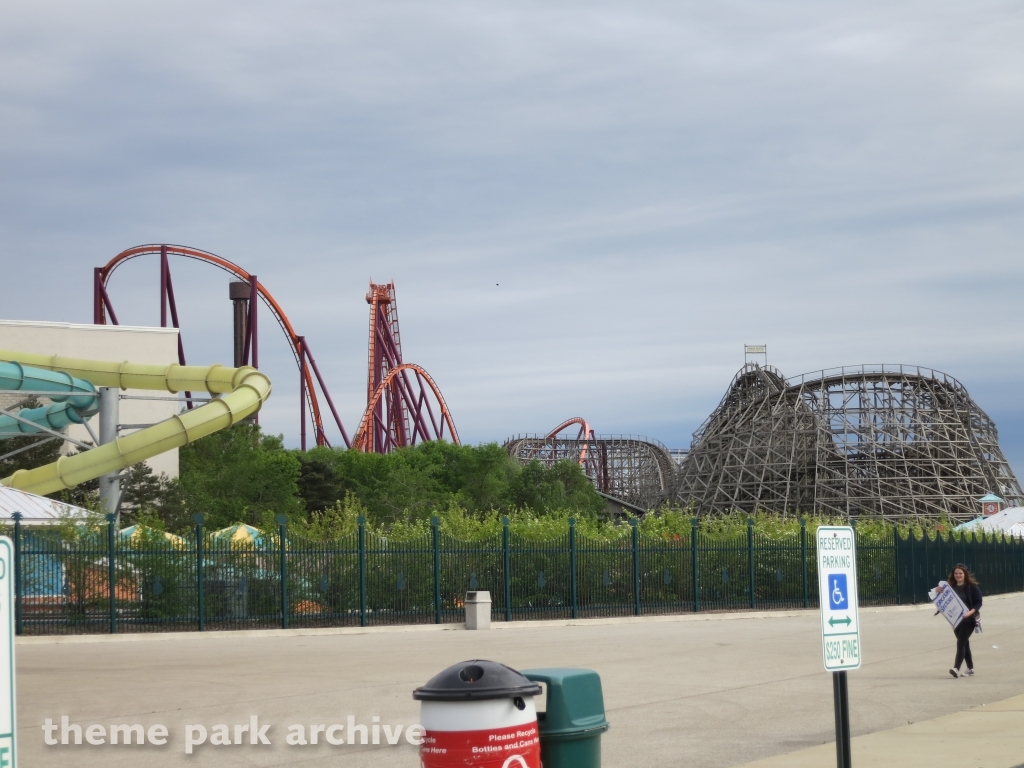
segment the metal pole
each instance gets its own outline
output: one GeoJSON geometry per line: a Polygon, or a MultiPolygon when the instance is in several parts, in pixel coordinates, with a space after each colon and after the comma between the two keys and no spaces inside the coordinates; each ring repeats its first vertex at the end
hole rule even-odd
{"type": "Polygon", "coordinates": [[[851,753],[848,692],[846,671],[833,672],[834,713],[836,734],[836,746],[837,768],[852,768],[851,753]]]}
{"type": "Polygon", "coordinates": [[[693,608],[694,612],[699,612],[700,608],[699,570],[698,525],[698,519],[694,517],[691,521],[691,555],[692,577],[693,601],[693,608]]]}
{"type": "Polygon", "coordinates": [[[93,324],[99,325],[104,324],[104,316],[101,289],[102,278],[101,276],[102,268],[94,268],[94,315],[93,324]]]}
{"type": "Polygon", "coordinates": [[[249,319],[251,315],[249,304],[249,297],[252,289],[247,282],[233,281],[229,283],[229,298],[232,302],[233,312],[233,363],[235,367],[241,367],[247,365],[251,350],[251,339],[249,325],[249,319]]]}
{"type": "Polygon", "coordinates": [[[635,517],[629,520],[631,528],[632,560],[634,607],[634,615],[638,616],[641,615],[641,597],[640,560],[639,543],[640,539],[638,526],[639,522],[635,517]]]}
{"type": "Polygon", "coordinates": [[[197,588],[198,631],[205,631],[204,575],[204,534],[203,529],[204,517],[202,513],[194,515],[197,559],[196,566],[197,588]]]}
{"type": "Polygon", "coordinates": [[[754,609],[756,605],[755,598],[756,575],[755,571],[754,550],[753,519],[747,518],[747,529],[749,584],[749,608],[754,609]]]}
{"type": "Polygon", "coordinates": [[[117,609],[116,598],[116,577],[115,554],[115,540],[116,518],[115,514],[107,514],[106,518],[108,526],[108,578],[109,600],[109,630],[111,634],[117,633],[116,614],[117,609]]]}
{"type": "Polygon", "coordinates": [[[441,558],[440,543],[439,518],[433,515],[430,521],[431,525],[433,556],[433,578],[434,594],[433,599],[436,624],[442,624],[441,579],[441,558]]]}
{"type": "Polygon", "coordinates": [[[288,607],[287,580],[286,537],[286,531],[287,517],[284,515],[277,515],[276,519],[279,526],[279,556],[280,582],[281,586],[280,591],[282,629],[288,629],[289,612],[288,607]]]}
{"type": "MultiPolygon", "coordinates": [[[[930,540],[927,531],[923,529],[922,532],[922,540],[924,559],[924,567],[925,585],[929,586],[934,583],[931,579],[932,574],[930,572],[929,554],[930,540]]],[[[915,591],[914,600],[915,604],[918,600],[918,596],[916,590],[915,591]]]]}
{"type": "Polygon", "coordinates": [[[911,604],[916,603],[916,564],[914,552],[915,537],[912,526],[908,531],[908,536],[907,541],[910,558],[910,597],[909,601],[911,604]]]}
{"type": "Polygon", "coordinates": [[[848,697],[848,675],[846,671],[841,671],[841,697],[843,708],[843,719],[844,738],[843,742],[844,760],[844,768],[851,768],[852,764],[851,745],[850,711],[848,697]]]}
{"type": "Polygon", "coordinates": [[[806,519],[801,517],[800,523],[801,560],[802,566],[802,586],[803,608],[809,608],[809,580],[807,554],[807,540],[806,519]]]}
{"type": "Polygon", "coordinates": [[[358,550],[359,572],[360,619],[360,625],[364,627],[367,626],[367,599],[366,576],[366,552],[365,529],[365,516],[359,515],[357,519],[358,527],[358,550]]]}
{"type": "Polygon", "coordinates": [[[15,612],[16,635],[23,635],[22,602],[22,593],[23,589],[22,582],[21,553],[21,525],[22,513],[14,512],[12,516],[14,520],[14,564],[15,612]]]}
{"type": "Polygon", "coordinates": [[[570,517],[568,523],[569,527],[568,531],[569,545],[569,557],[571,608],[571,618],[578,618],[578,594],[577,571],[577,553],[576,530],[576,518],[570,517]]]}
{"type": "Polygon", "coordinates": [[[306,398],[306,367],[305,340],[303,336],[298,336],[298,343],[299,364],[300,382],[300,431],[301,451],[306,452],[306,420],[305,416],[306,398]]]}
{"type": "MultiPolygon", "coordinates": [[[[118,434],[119,408],[120,390],[115,387],[100,387],[99,392],[99,443],[103,445],[116,441],[118,434]]],[[[120,479],[117,472],[103,474],[99,479],[99,491],[102,510],[109,515],[119,516],[118,503],[120,496],[120,479]]],[[[115,521],[119,524],[119,519],[115,521]]]]}
{"type": "Polygon", "coordinates": [[[347,448],[351,448],[351,442],[339,416],[329,392],[319,371],[315,358],[307,346],[305,349],[308,362],[320,386],[321,390],[325,397],[347,448]]]}
{"type": "Polygon", "coordinates": [[[509,518],[503,515],[502,520],[503,531],[502,529],[503,565],[504,596],[505,604],[505,618],[506,622],[512,622],[511,587],[511,572],[510,541],[509,518]]]}
{"type": "Polygon", "coordinates": [[[893,529],[893,556],[895,579],[895,585],[897,604],[902,604],[902,594],[900,573],[899,550],[899,539],[898,526],[894,524],[893,529]]]}
{"type": "Polygon", "coordinates": [[[257,321],[258,317],[258,284],[257,277],[254,273],[250,278],[249,318],[248,323],[248,334],[251,344],[251,354],[250,358],[252,367],[258,369],[258,325],[257,321]]]}
{"type": "Polygon", "coordinates": [[[167,282],[169,267],[167,257],[167,246],[162,244],[160,254],[160,309],[161,327],[167,327],[167,282]]]}

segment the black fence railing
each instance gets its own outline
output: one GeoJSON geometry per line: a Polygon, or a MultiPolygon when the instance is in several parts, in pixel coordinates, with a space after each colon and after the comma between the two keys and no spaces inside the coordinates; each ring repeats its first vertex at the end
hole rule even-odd
{"type": "MultiPolygon", "coordinates": [[[[645,535],[635,520],[614,540],[594,539],[578,532],[572,519],[563,535],[538,541],[511,531],[507,519],[500,534],[478,541],[461,541],[442,532],[435,517],[427,533],[395,541],[368,529],[361,517],[356,532],[331,542],[311,541],[289,533],[282,517],[276,532],[261,532],[240,541],[205,532],[200,515],[188,537],[138,528],[128,537],[116,530],[112,516],[103,530],[41,530],[16,523],[8,530],[15,543],[17,632],[22,635],[350,626],[463,622],[465,592],[488,590],[492,597],[492,617],[497,621],[817,607],[817,574],[813,535],[802,523],[798,535],[772,537],[756,532],[752,523],[739,535],[713,535],[700,530],[695,520],[688,534],[664,538],[645,535]]],[[[986,595],[1024,590],[1024,540],[978,535],[903,538],[894,528],[884,539],[861,537],[856,548],[860,602],[877,605],[927,601],[927,591],[961,561],[978,576],[986,595]]]]}

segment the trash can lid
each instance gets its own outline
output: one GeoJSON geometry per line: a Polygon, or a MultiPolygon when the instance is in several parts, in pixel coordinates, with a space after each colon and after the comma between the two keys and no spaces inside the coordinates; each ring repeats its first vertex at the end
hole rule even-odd
{"type": "Polygon", "coordinates": [[[432,678],[423,686],[413,691],[413,699],[423,701],[455,701],[495,699],[539,695],[542,691],[541,686],[525,677],[517,671],[500,663],[484,660],[470,660],[452,666],[432,678]]]}
{"type": "Polygon", "coordinates": [[[547,697],[545,710],[538,718],[541,737],[556,741],[584,737],[605,732],[609,727],[605,714],[601,681],[597,672],[587,669],[561,668],[525,670],[523,675],[531,680],[545,683],[547,687],[547,697]]]}

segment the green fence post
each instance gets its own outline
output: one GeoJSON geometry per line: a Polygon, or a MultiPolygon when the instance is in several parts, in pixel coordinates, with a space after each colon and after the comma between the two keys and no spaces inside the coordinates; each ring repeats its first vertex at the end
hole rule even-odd
{"type": "Polygon", "coordinates": [[[861,571],[860,564],[858,561],[859,556],[857,529],[857,523],[856,519],[849,520],[852,531],[854,548],[855,555],[854,564],[854,576],[857,582],[857,589],[858,601],[860,598],[861,590],[860,585],[861,571]]]}
{"type": "Polygon", "coordinates": [[[632,559],[634,606],[634,615],[638,616],[641,615],[640,569],[639,542],[639,529],[638,525],[639,521],[635,518],[630,518],[632,545],[632,559]]]}
{"type": "Polygon", "coordinates": [[[511,572],[510,541],[509,518],[503,515],[502,520],[503,573],[505,610],[505,619],[508,623],[512,621],[511,589],[511,572]]]}
{"type": "Polygon", "coordinates": [[[893,529],[893,547],[892,554],[894,566],[896,598],[897,604],[902,604],[902,584],[900,576],[899,547],[899,540],[898,525],[894,524],[893,529]]]}
{"type": "Polygon", "coordinates": [[[279,526],[279,558],[280,580],[280,599],[281,621],[282,629],[287,629],[289,621],[289,612],[287,586],[286,530],[287,520],[286,515],[277,515],[276,520],[279,526]]]}
{"type": "Polygon", "coordinates": [[[806,518],[800,518],[800,537],[801,553],[802,575],[802,590],[803,608],[809,608],[809,580],[807,556],[807,537],[806,518]]]}
{"type": "Polygon", "coordinates": [[[438,624],[442,623],[441,578],[441,559],[440,542],[439,519],[437,516],[432,516],[430,521],[431,525],[433,556],[434,590],[433,603],[434,601],[435,623],[438,624]]]}
{"type": "Polygon", "coordinates": [[[1021,579],[1019,589],[1020,590],[1024,590],[1024,540],[1022,540],[1018,537],[1015,537],[1015,541],[1014,545],[1016,548],[1019,555],[1021,579]]]}
{"type": "Polygon", "coordinates": [[[571,617],[575,619],[578,615],[578,599],[577,566],[576,529],[576,518],[570,517],[568,522],[569,526],[568,534],[569,540],[569,559],[570,581],[571,605],[571,617]]]}
{"type": "Polygon", "coordinates": [[[12,516],[14,520],[14,537],[13,544],[14,550],[13,554],[15,606],[15,629],[17,635],[23,635],[22,602],[22,579],[21,556],[21,525],[22,513],[14,512],[12,516]]]}
{"type": "Polygon", "coordinates": [[[913,552],[918,542],[913,533],[913,527],[906,531],[906,538],[907,550],[910,554],[910,604],[918,602],[915,597],[918,592],[918,559],[915,558],[913,552]]]}
{"type": "MultiPolygon", "coordinates": [[[[922,534],[924,561],[924,570],[925,584],[930,586],[931,573],[929,552],[931,541],[928,536],[927,530],[922,527],[922,534]]],[[[918,599],[917,593],[915,589],[914,603],[917,603],[918,599]]]]}
{"type": "Polygon", "coordinates": [[[698,518],[692,518],[691,523],[691,555],[692,577],[693,601],[693,608],[694,612],[699,612],[700,608],[700,600],[699,575],[698,518]]]}
{"type": "Polygon", "coordinates": [[[205,631],[204,573],[204,534],[203,530],[204,516],[201,512],[194,515],[196,542],[196,575],[198,622],[198,631],[205,631]]]}
{"type": "Polygon", "coordinates": [[[115,536],[116,514],[106,514],[108,539],[108,578],[109,600],[109,630],[112,635],[117,632],[116,613],[117,609],[116,598],[116,577],[115,554],[115,536]]]}
{"type": "Polygon", "coordinates": [[[1020,572],[1021,578],[1018,582],[1018,590],[1024,591],[1024,540],[1014,536],[1015,540],[1013,545],[1016,549],[1020,562],[1020,572]]]}
{"type": "Polygon", "coordinates": [[[366,518],[362,515],[357,516],[358,532],[358,553],[359,577],[360,621],[360,626],[367,627],[367,596],[366,573],[366,550],[365,527],[366,518]]]}
{"type": "Polygon", "coordinates": [[[756,605],[755,596],[755,585],[756,577],[755,573],[754,548],[753,520],[748,517],[747,524],[748,569],[749,585],[749,608],[754,609],[756,605]]]}

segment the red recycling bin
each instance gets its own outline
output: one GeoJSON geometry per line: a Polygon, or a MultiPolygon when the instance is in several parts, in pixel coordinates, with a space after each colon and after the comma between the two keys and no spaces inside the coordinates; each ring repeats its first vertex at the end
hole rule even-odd
{"type": "Polygon", "coordinates": [[[413,692],[413,697],[421,702],[421,725],[425,728],[420,753],[422,768],[541,768],[539,733],[534,698],[541,693],[541,686],[505,665],[485,660],[471,660],[450,667],[413,692]]]}

